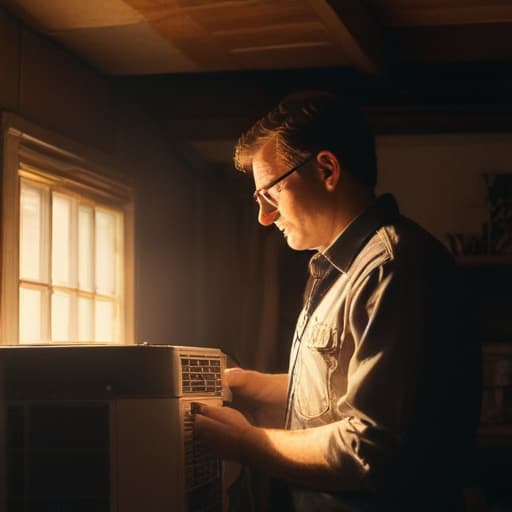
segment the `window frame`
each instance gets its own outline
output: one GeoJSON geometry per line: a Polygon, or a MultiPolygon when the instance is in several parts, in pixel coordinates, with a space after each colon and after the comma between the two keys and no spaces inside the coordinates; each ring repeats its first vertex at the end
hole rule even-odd
{"type": "MultiPolygon", "coordinates": [[[[83,146],[33,124],[14,114],[2,112],[2,199],[1,218],[2,234],[0,296],[0,345],[19,345],[19,303],[20,183],[22,178],[34,179],[82,196],[123,212],[123,225],[122,240],[124,257],[121,272],[121,300],[120,307],[121,317],[119,338],[115,344],[134,344],[134,192],[132,187],[126,183],[126,178],[115,172],[116,166],[102,153],[83,146]]],[[[46,342],[53,344],[62,344],[62,342],[46,342]]],[[[82,342],[70,341],[74,345],[82,342]]]]}

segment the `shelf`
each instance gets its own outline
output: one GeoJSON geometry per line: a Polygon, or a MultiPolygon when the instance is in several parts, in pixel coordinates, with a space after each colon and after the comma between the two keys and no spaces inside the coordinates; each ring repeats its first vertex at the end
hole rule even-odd
{"type": "Polygon", "coordinates": [[[455,256],[455,260],[457,264],[466,266],[477,265],[512,265],[512,254],[500,254],[498,255],[473,255],[455,256]]]}

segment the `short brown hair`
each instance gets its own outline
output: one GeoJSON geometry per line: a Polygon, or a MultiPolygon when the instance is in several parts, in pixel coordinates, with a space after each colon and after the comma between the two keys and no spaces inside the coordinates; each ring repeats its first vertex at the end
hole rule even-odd
{"type": "Polygon", "coordinates": [[[254,155],[265,143],[272,139],[276,142],[278,154],[292,167],[321,150],[329,150],[336,156],[346,171],[359,181],[372,187],[375,186],[377,174],[374,137],[362,112],[354,105],[331,93],[320,91],[310,91],[298,93],[288,96],[279,103],[276,108],[254,124],[248,131],[241,135],[235,147],[234,163],[236,168],[243,172],[252,172],[252,163],[254,155]]]}

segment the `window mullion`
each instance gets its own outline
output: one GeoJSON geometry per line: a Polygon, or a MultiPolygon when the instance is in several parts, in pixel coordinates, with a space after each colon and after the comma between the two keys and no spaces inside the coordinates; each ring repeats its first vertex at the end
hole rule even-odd
{"type": "Polygon", "coordinates": [[[125,304],[123,299],[125,295],[125,283],[123,279],[125,272],[124,262],[121,256],[124,252],[125,243],[124,236],[124,217],[118,214],[116,216],[116,266],[117,270],[116,275],[116,286],[115,309],[117,320],[114,325],[116,330],[115,335],[115,340],[121,340],[125,335],[124,331],[125,325],[125,316],[124,314],[125,304]]]}
{"type": "Polygon", "coordinates": [[[94,295],[92,303],[92,330],[94,341],[97,341],[96,337],[97,327],[97,314],[96,309],[97,284],[96,280],[97,270],[96,272],[97,266],[96,246],[97,244],[96,240],[97,226],[97,208],[95,207],[93,208],[92,221],[93,226],[92,229],[92,290],[94,295]]]}
{"type": "Polygon", "coordinates": [[[75,291],[72,294],[71,301],[70,324],[70,333],[71,341],[78,341],[78,292],[79,285],[78,274],[78,260],[79,256],[78,245],[78,235],[79,224],[78,220],[79,204],[78,200],[73,198],[71,205],[70,234],[70,240],[71,250],[70,252],[71,266],[70,270],[71,274],[71,284],[75,291]]]}
{"type": "Polygon", "coordinates": [[[45,275],[47,285],[47,289],[43,294],[43,304],[42,323],[41,327],[43,335],[43,341],[48,342],[52,340],[51,335],[51,329],[52,313],[51,309],[52,281],[52,219],[53,197],[51,188],[49,188],[44,196],[43,205],[43,210],[44,214],[42,215],[43,225],[41,228],[41,234],[43,238],[42,243],[41,256],[43,260],[42,263],[45,275]]]}

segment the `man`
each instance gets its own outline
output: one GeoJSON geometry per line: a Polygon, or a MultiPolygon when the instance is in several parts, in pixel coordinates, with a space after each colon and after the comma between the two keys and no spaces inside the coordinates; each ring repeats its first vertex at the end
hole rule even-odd
{"type": "Polygon", "coordinates": [[[227,370],[226,379],[235,396],[240,399],[247,416],[232,408],[201,407],[195,423],[195,434],[223,458],[258,468],[290,483],[295,511],[461,510],[461,468],[478,422],[479,405],[478,352],[466,317],[453,261],[442,245],[420,227],[401,215],[392,196],[375,197],[376,163],[374,140],[360,111],[331,94],[313,92],[290,96],[239,139],[234,159],[238,169],[253,173],[261,225],[278,227],[292,250],[317,250],[310,262],[310,278],[306,288],[304,307],[296,324],[288,375],[267,375],[240,369],[227,370]]]}

